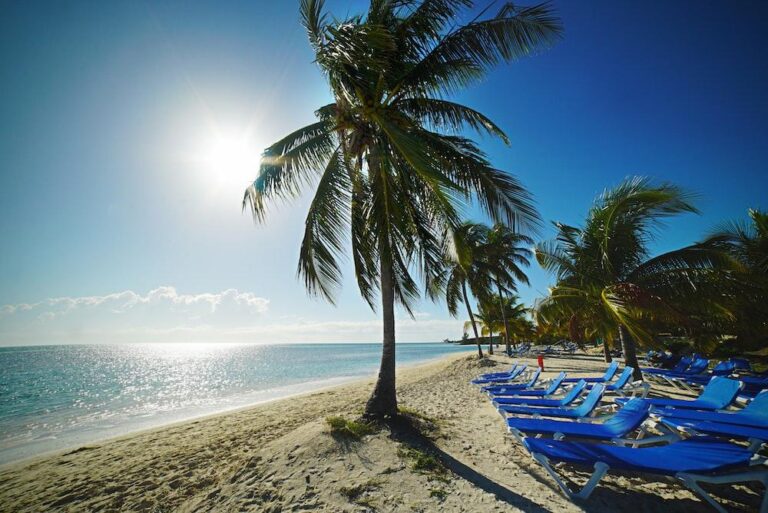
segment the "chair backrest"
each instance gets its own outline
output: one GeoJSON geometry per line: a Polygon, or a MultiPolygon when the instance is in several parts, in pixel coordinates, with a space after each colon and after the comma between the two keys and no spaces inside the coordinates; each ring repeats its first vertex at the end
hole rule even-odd
{"type": "Polygon", "coordinates": [[[577,417],[586,417],[593,411],[600,401],[605,390],[605,386],[601,383],[596,383],[592,388],[587,396],[579,406],[572,411],[577,417]]]}
{"type": "Polygon", "coordinates": [[[717,409],[727,408],[735,399],[742,385],[740,381],[727,378],[720,376],[716,376],[710,380],[699,397],[697,401],[707,402],[711,406],[717,409]]]}
{"type": "Polygon", "coordinates": [[[758,417],[765,420],[767,426],[768,424],[768,390],[758,393],[753,400],[739,412],[736,413],[751,417],[758,417]]]}
{"type": "Polygon", "coordinates": [[[744,358],[731,358],[730,361],[735,364],[735,368],[738,370],[745,370],[750,371],[751,369],[751,365],[748,359],[744,358]]]}
{"type": "Polygon", "coordinates": [[[714,376],[721,375],[726,376],[731,374],[736,368],[736,364],[731,361],[721,361],[713,368],[712,373],[714,376]]]}
{"type": "Polygon", "coordinates": [[[604,381],[610,381],[614,376],[618,368],[619,364],[617,361],[612,361],[608,368],[607,369],[603,377],[604,381]]]}
{"type": "Polygon", "coordinates": [[[698,359],[693,361],[689,367],[685,372],[687,374],[698,374],[705,371],[708,367],[709,363],[709,359],[698,359]]]}
{"type": "Polygon", "coordinates": [[[634,368],[630,366],[625,366],[625,367],[618,379],[610,385],[611,390],[617,390],[621,389],[627,385],[632,377],[634,372],[634,368]]]}
{"type": "Polygon", "coordinates": [[[676,372],[682,372],[688,368],[691,364],[693,360],[691,357],[682,357],[676,365],[672,370],[676,372]]]}
{"type": "Polygon", "coordinates": [[[634,430],[641,425],[649,415],[651,407],[649,402],[639,398],[634,398],[629,401],[614,415],[602,424],[612,430],[620,437],[634,430]]]}
{"type": "Polygon", "coordinates": [[[545,395],[549,395],[554,394],[559,387],[561,385],[567,374],[566,372],[560,372],[553,380],[545,392],[545,395]]]}
{"type": "Polygon", "coordinates": [[[561,405],[567,405],[573,402],[577,398],[578,398],[586,387],[587,383],[583,380],[581,380],[575,384],[561,400],[561,405]]]}
{"type": "Polygon", "coordinates": [[[541,372],[541,368],[537,367],[531,378],[527,384],[526,383],[526,387],[533,387],[537,381],[540,376],[541,372]]]}

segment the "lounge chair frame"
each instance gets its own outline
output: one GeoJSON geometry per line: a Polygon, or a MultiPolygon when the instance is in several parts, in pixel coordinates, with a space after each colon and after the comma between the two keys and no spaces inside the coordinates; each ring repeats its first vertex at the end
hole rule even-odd
{"type": "MultiPolygon", "coordinates": [[[[704,500],[720,513],[727,513],[724,507],[714,500],[712,496],[701,487],[699,483],[722,484],[730,484],[756,481],[761,483],[768,490],[768,469],[762,469],[725,474],[716,476],[681,472],[671,476],[661,475],[665,477],[673,477],[677,479],[697,495],[704,500]]],[[[610,466],[604,462],[599,461],[594,464],[594,470],[587,482],[579,491],[572,490],[560,475],[555,471],[547,457],[540,453],[531,453],[534,460],[538,462],[553,479],[564,494],[571,500],[578,499],[587,500],[605,474],[610,470],[610,466]]],[[[768,513],[768,493],[764,492],[759,513],[768,513]]],[[[766,458],[756,456],[750,462],[750,466],[765,466],[766,458]]]]}

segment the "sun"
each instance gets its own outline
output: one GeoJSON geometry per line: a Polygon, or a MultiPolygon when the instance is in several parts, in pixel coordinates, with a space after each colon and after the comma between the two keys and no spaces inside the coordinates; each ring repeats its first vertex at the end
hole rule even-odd
{"type": "Polygon", "coordinates": [[[235,193],[241,195],[244,189],[250,184],[257,174],[262,147],[257,139],[248,131],[218,131],[210,136],[201,146],[199,156],[204,182],[215,192],[235,193]]]}

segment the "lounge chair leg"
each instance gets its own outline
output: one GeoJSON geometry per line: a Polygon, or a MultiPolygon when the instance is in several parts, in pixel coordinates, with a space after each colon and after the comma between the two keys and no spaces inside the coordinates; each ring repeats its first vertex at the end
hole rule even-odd
{"type": "Polygon", "coordinates": [[[594,471],[587,483],[577,492],[572,491],[558,474],[554,471],[549,462],[548,458],[539,453],[532,453],[532,457],[540,464],[541,464],[550,476],[554,479],[558,486],[569,499],[586,499],[590,496],[594,489],[610,467],[603,462],[596,462],[594,466],[594,471]]]}
{"type": "MultiPolygon", "coordinates": [[[[753,481],[757,481],[761,483],[765,489],[761,503],[759,513],[768,513],[768,471],[764,470],[757,470],[733,474],[729,474],[718,476],[712,476],[684,473],[680,473],[675,476],[693,491],[716,509],[719,513],[727,513],[725,509],[712,498],[698,483],[703,482],[717,484],[722,484],[739,483],[753,481]]],[[[754,462],[761,465],[765,458],[759,458],[754,462]]]]}

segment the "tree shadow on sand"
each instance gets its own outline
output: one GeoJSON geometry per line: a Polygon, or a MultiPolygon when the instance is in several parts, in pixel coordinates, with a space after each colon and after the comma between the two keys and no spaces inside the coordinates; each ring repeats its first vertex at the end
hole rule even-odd
{"type": "Polygon", "coordinates": [[[488,493],[493,494],[496,498],[524,511],[535,513],[554,513],[549,509],[536,503],[473,469],[455,458],[434,444],[433,440],[423,435],[407,418],[401,417],[391,424],[391,433],[390,438],[411,448],[423,451],[437,458],[443,465],[447,469],[459,477],[488,493]]]}

